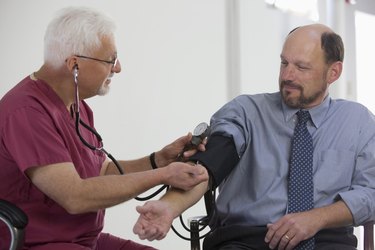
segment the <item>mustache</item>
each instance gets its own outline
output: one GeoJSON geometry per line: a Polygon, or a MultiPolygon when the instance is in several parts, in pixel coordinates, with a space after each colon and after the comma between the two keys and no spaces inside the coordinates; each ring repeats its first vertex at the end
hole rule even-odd
{"type": "Polygon", "coordinates": [[[290,87],[298,89],[302,91],[303,89],[303,87],[301,85],[293,83],[293,82],[289,80],[285,80],[281,82],[281,87],[287,86],[290,87]]]}

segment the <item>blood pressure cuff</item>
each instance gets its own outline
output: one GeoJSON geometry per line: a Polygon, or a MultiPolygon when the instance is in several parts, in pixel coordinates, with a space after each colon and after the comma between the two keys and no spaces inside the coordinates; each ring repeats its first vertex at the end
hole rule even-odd
{"type": "Polygon", "coordinates": [[[213,188],[216,188],[230,173],[235,166],[236,166],[240,159],[237,153],[235,145],[232,137],[229,137],[218,134],[214,134],[210,136],[206,145],[206,151],[203,152],[199,151],[188,160],[196,162],[198,161],[207,168],[211,178],[213,178],[213,183],[212,181],[213,188]]]}

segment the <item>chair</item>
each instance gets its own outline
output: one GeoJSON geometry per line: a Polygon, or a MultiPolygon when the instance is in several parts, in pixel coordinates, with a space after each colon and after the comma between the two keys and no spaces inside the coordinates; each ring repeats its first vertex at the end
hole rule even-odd
{"type": "Polygon", "coordinates": [[[5,200],[0,199],[0,220],[3,221],[9,230],[11,235],[10,250],[17,250],[22,248],[24,241],[24,230],[28,222],[28,218],[26,214],[18,207],[16,205],[5,200]]]}
{"type": "Polygon", "coordinates": [[[201,227],[206,225],[207,222],[208,224],[207,217],[208,216],[197,216],[199,217],[194,217],[189,219],[190,231],[190,239],[191,250],[200,250],[200,240],[201,238],[199,234],[200,228],[201,227]]]}
{"type": "MultiPolygon", "coordinates": [[[[191,246],[191,250],[200,250],[200,242],[199,229],[200,227],[205,225],[205,223],[208,223],[207,216],[203,216],[199,217],[196,217],[190,218],[190,230],[191,246]]],[[[374,223],[375,222],[372,221],[368,222],[363,225],[364,231],[363,249],[366,250],[374,250],[374,223]]]]}
{"type": "MultiPolygon", "coordinates": [[[[190,238],[191,250],[200,250],[200,239],[204,238],[204,236],[200,236],[199,234],[202,229],[208,225],[209,221],[214,210],[216,196],[215,191],[209,191],[204,195],[207,216],[200,216],[189,218],[190,234],[190,238]]],[[[370,221],[362,225],[364,229],[363,244],[363,250],[374,250],[374,221],[370,221]]]]}
{"type": "Polygon", "coordinates": [[[199,234],[203,229],[207,227],[215,208],[216,190],[211,189],[205,193],[204,198],[205,205],[206,211],[206,216],[198,216],[190,218],[188,222],[190,227],[189,232],[190,230],[190,238],[191,250],[200,250],[200,239],[204,238],[205,236],[206,235],[200,236],[200,234],[199,234]]]}
{"type": "Polygon", "coordinates": [[[364,229],[364,250],[374,250],[374,223],[375,222],[372,221],[368,222],[363,225],[364,229]]]}

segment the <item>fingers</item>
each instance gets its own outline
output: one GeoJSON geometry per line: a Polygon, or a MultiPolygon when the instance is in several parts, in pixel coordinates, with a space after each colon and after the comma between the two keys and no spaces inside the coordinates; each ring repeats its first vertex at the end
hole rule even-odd
{"type": "Polygon", "coordinates": [[[164,212],[167,212],[159,201],[157,204],[153,204],[154,200],[150,202],[146,202],[143,206],[136,206],[136,210],[140,215],[136,223],[133,228],[133,233],[137,234],[142,241],[146,239],[150,241],[164,239],[168,231],[168,223],[164,216],[164,212]]]}
{"type": "Polygon", "coordinates": [[[138,220],[134,226],[133,227],[133,233],[138,235],[140,239],[142,237],[143,239],[144,232],[143,227],[139,220],[141,219],[138,219],[138,220]]]}
{"type": "Polygon", "coordinates": [[[284,249],[288,250],[293,249],[302,241],[313,237],[316,231],[311,231],[311,220],[307,219],[306,213],[305,211],[305,215],[301,215],[301,213],[288,214],[284,216],[279,220],[273,224],[267,225],[268,230],[265,238],[265,242],[269,244],[269,248],[274,249],[284,249]]]}
{"type": "Polygon", "coordinates": [[[151,241],[156,240],[161,240],[166,237],[166,233],[163,232],[163,231],[158,228],[151,225],[146,226],[146,227],[141,224],[143,223],[138,221],[133,228],[133,233],[137,234],[140,239],[143,240],[147,240],[151,241]]]}
{"type": "Polygon", "coordinates": [[[289,243],[290,245],[291,239],[291,238],[288,234],[284,234],[286,235],[282,236],[280,240],[278,249],[288,249],[288,246],[290,249],[289,243]]]}
{"type": "Polygon", "coordinates": [[[197,176],[201,176],[202,174],[204,178],[207,173],[207,172],[206,168],[199,164],[195,164],[197,165],[192,165],[194,166],[188,165],[191,166],[191,174],[197,176]]]}
{"type": "Polygon", "coordinates": [[[180,157],[182,160],[186,160],[195,154],[199,151],[203,151],[202,152],[206,150],[205,146],[207,143],[207,138],[203,139],[203,140],[200,144],[196,146],[191,144],[192,134],[190,133],[184,138],[188,138],[188,141],[186,141],[184,149],[185,151],[182,152],[180,156],[180,157]]]}
{"type": "Polygon", "coordinates": [[[208,180],[209,178],[208,172],[206,168],[200,165],[193,165],[195,166],[190,166],[191,168],[190,176],[189,177],[191,180],[190,185],[187,190],[189,190],[200,183],[208,180]]]}
{"type": "Polygon", "coordinates": [[[192,156],[197,152],[197,149],[189,149],[191,150],[184,151],[182,154],[183,160],[186,160],[192,156]]]}
{"type": "Polygon", "coordinates": [[[148,227],[147,229],[143,230],[143,233],[138,235],[141,240],[145,240],[145,239],[150,241],[157,240],[162,240],[167,235],[161,232],[156,228],[152,227],[148,227]]]}
{"type": "Polygon", "coordinates": [[[171,164],[165,169],[165,173],[167,177],[164,183],[173,187],[181,189],[186,191],[191,190],[195,186],[203,182],[208,180],[208,172],[203,166],[199,165],[191,165],[187,163],[176,162],[171,164]]]}
{"type": "MultiPolygon", "coordinates": [[[[274,224],[269,224],[267,225],[268,229],[268,231],[265,238],[265,242],[269,244],[269,248],[271,249],[275,249],[278,244],[279,246],[279,243],[282,237],[286,232],[286,230],[281,230],[280,228],[282,227],[278,224],[276,223],[274,224]]],[[[285,249],[283,248],[278,248],[281,249],[285,249]]],[[[287,241],[286,243],[288,243],[287,241]]]]}
{"type": "Polygon", "coordinates": [[[276,246],[278,250],[288,249],[293,249],[294,247],[298,242],[296,244],[296,239],[294,239],[295,233],[294,234],[292,230],[289,230],[287,225],[285,224],[280,224],[277,223],[273,224],[269,224],[267,225],[268,229],[268,231],[265,238],[265,242],[269,244],[269,248],[272,249],[276,249],[276,246]]]}

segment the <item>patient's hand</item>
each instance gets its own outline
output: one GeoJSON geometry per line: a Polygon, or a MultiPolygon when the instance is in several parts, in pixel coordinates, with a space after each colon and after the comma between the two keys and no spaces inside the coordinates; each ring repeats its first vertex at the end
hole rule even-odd
{"type": "Polygon", "coordinates": [[[150,201],[146,202],[143,206],[137,206],[136,209],[140,215],[136,223],[133,228],[133,232],[139,236],[139,238],[143,240],[146,239],[150,241],[155,240],[160,240],[164,238],[168,232],[170,228],[174,218],[172,211],[169,205],[165,202],[159,200],[155,201],[150,201]]]}

